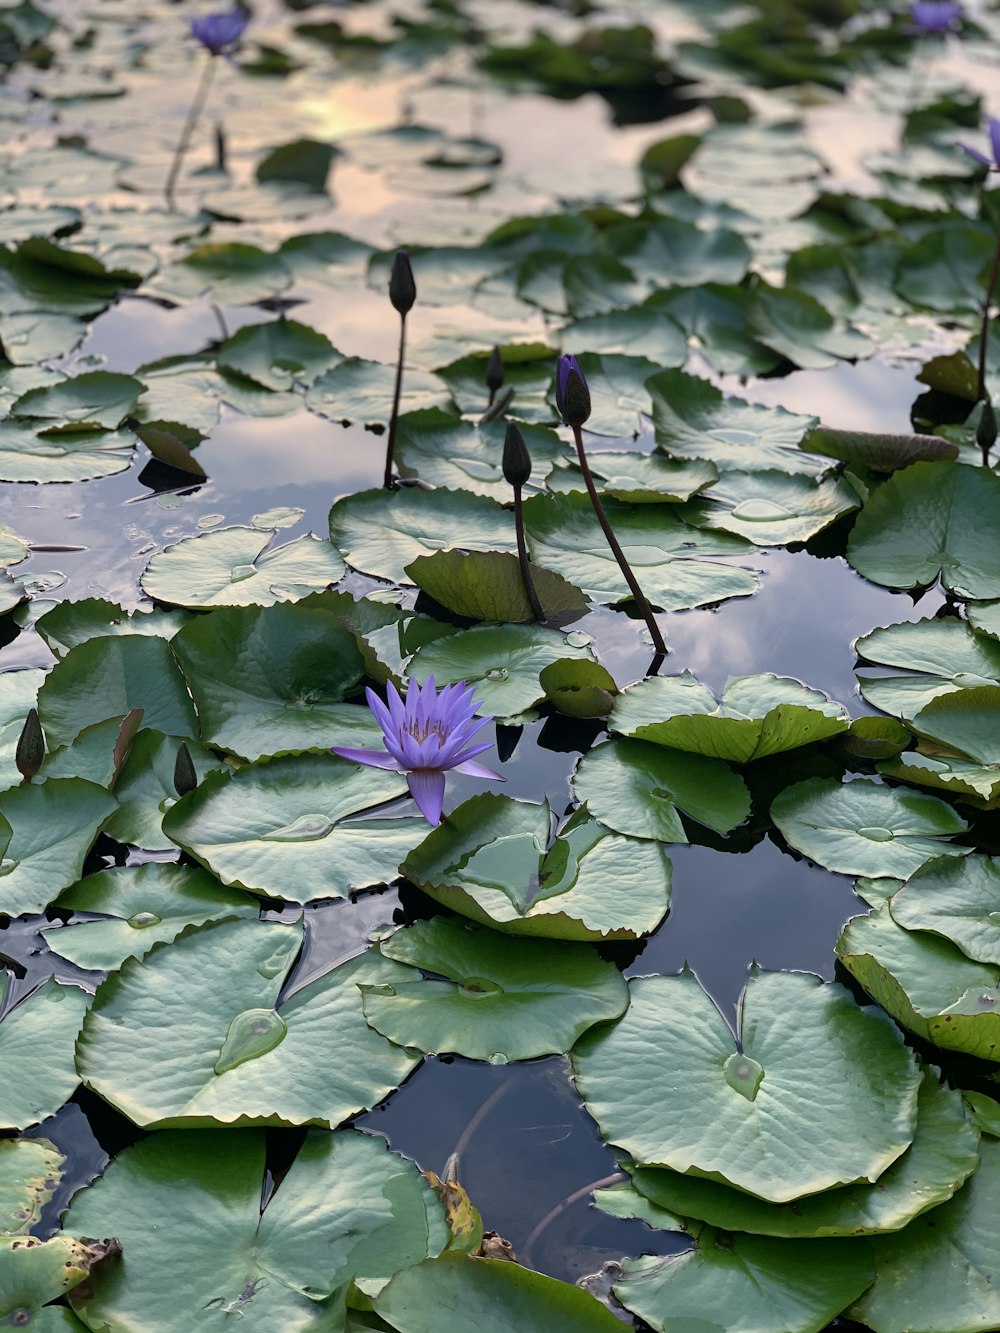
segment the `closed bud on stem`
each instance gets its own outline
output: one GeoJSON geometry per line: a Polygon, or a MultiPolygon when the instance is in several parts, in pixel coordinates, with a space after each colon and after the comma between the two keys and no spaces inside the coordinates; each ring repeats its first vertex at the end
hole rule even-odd
{"type": "Polygon", "coordinates": [[[15,759],[16,766],[26,784],[30,782],[40,769],[45,755],[44,738],[36,708],[32,708],[28,714],[16,746],[15,759]]]}
{"type": "Polygon", "coordinates": [[[394,259],[389,282],[389,294],[392,305],[401,316],[405,317],[414,305],[417,295],[415,282],[408,254],[403,250],[398,250],[394,259]]]}
{"type": "Polygon", "coordinates": [[[502,459],[502,468],[505,479],[515,490],[519,490],[530,478],[532,466],[530,456],[521,431],[513,422],[507,422],[502,459]]]}
{"type": "Polygon", "coordinates": [[[488,358],[485,376],[486,385],[492,396],[504,385],[504,364],[499,346],[494,346],[488,358]]]}
{"type": "Polygon", "coordinates": [[[989,400],[984,400],[976,430],[976,441],[982,452],[985,461],[997,438],[998,431],[996,415],[993,405],[989,400]]]}
{"type": "Polygon", "coordinates": [[[190,752],[186,744],[182,742],[178,749],[174,768],[173,783],[179,797],[182,797],[197,787],[198,779],[190,752]]]}
{"type": "Polygon", "coordinates": [[[591,413],[591,401],[588,386],[584,375],[575,356],[565,354],[559,358],[557,366],[556,385],[556,396],[557,408],[565,423],[572,427],[580,427],[587,421],[591,413]]]}

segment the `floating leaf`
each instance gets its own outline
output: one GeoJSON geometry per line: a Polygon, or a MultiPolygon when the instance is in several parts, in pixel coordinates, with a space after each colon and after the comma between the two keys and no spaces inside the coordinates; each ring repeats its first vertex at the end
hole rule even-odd
{"type": "Polygon", "coordinates": [[[826,427],[818,427],[807,434],[800,443],[800,448],[806,452],[840,460],[856,467],[866,467],[878,472],[891,473],[922,461],[934,462],[955,461],[959,452],[957,446],[938,436],[924,435],[891,435],[869,432],[839,430],[826,427]]]}
{"type": "Polygon", "coordinates": [[[896,923],[911,931],[928,931],[952,941],[970,958],[987,963],[1000,964],[1000,861],[980,855],[972,855],[959,862],[948,859],[935,860],[921,869],[891,898],[890,911],[896,923]]]}
{"type": "MultiPolygon", "coordinates": [[[[455,614],[476,620],[523,623],[535,621],[518,558],[510,552],[463,552],[452,550],[418,557],[405,568],[406,577],[429,596],[455,614]]],[[[578,619],[587,611],[587,602],[582,593],[562,576],[530,563],[532,584],[548,625],[560,626],[578,619]]]]}
{"type": "Polygon", "coordinates": [[[772,820],[791,847],[830,870],[840,873],[875,877],[892,876],[905,880],[933,856],[966,856],[972,848],[940,840],[967,830],[967,823],[945,802],[926,794],[887,787],[873,780],[861,778],[845,783],[826,778],[813,778],[785,789],[771,804],[772,820]]]}
{"type": "Polygon", "coordinates": [[[135,411],[143,383],[129,375],[97,371],[62,380],[54,385],[31,389],[11,404],[10,415],[15,418],[30,418],[35,420],[35,428],[49,433],[114,430],[135,411]],[[40,421],[58,423],[40,425],[40,421]]]}
{"type": "Polygon", "coordinates": [[[108,1243],[56,1235],[44,1241],[35,1237],[0,1238],[0,1320],[13,1327],[28,1326],[43,1333],[50,1329],[73,1326],[46,1323],[48,1312],[40,1308],[50,1301],[57,1299],[83,1281],[95,1265],[109,1253],[108,1243]]]}
{"type": "MultiPolygon", "coordinates": [[[[681,503],[710,486],[717,480],[718,472],[713,464],[704,459],[672,460],[657,454],[643,455],[630,452],[610,452],[588,451],[587,460],[598,490],[624,502],[638,504],[681,503]]],[[[558,493],[585,492],[586,488],[582,472],[577,466],[557,467],[546,479],[548,487],[558,493]]]]}
{"type": "Polygon", "coordinates": [[[734,677],[727,681],[721,704],[687,671],[675,677],[653,677],[628,688],[616,699],[609,726],[622,734],[680,750],[743,763],[829,738],[846,730],[849,721],[845,708],[797,680],[769,675],[734,677]]]}
{"type": "Polygon", "coordinates": [[[303,324],[282,318],[268,323],[245,326],[221,344],[216,354],[217,363],[221,368],[246,377],[268,389],[285,391],[296,384],[309,385],[342,356],[325,335],[303,324]]]}
{"type": "Polygon", "coordinates": [[[725,1183],[775,1204],[861,1181],[873,1182],[910,1147],[914,1134],[921,1072],[895,1027],[877,1009],[858,1007],[846,989],[801,972],[762,972],[753,966],[740,1005],[740,1036],[737,1042],[719,1010],[691,972],[632,980],[630,1008],[617,1024],[582,1037],[572,1055],[577,1084],[605,1139],[625,1149],[638,1164],[660,1166],[725,1183]],[[764,1071],[738,1087],[726,1072],[732,1061],[764,1071]],[[838,1132],[845,1121],[851,1125],[850,1136],[838,1132]]]}
{"type": "Polygon", "coordinates": [[[302,942],[302,925],[235,919],[189,928],[178,940],[156,947],[142,959],[130,958],[100,986],[78,1042],[78,1066],[83,1082],[138,1124],[147,1127],[320,1124],[332,1127],[381,1100],[411,1072],[419,1058],[375,1034],[364,1021],[358,985],[393,984],[412,976],[406,968],[368,952],[302,988],[278,1006],[278,998],[302,942]],[[317,1060],[317,1049],[337,1049],[336,1060],[317,1060]]]}
{"type": "Polygon", "coordinates": [[[128,612],[121,606],[103,599],[91,598],[78,601],[64,601],[55,604],[35,621],[35,628],[55,656],[62,659],[73,647],[92,638],[113,635],[154,635],[169,640],[190,617],[183,610],[139,610],[128,612]]]}
{"type": "Polygon", "coordinates": [[[124,430],[101,433],[96,431],[66,432],[50,435],[38,434],[37,424],[10,418],[0,423],[0,481],[45,483],[80,481],[109,476],[127,469],[133,460],[135,437],[131,431],[124,430]]]}
{"type": "MultiPolygon", "coordinates": [[[[505,504],[511,497],[511,488],[503,476],[501,465],[506,424],[500,421],[477,425],[459,420],[438,409],[404,414],[399,421],[395,455],[401,475],[405,477],[417,476],[430,485],[489,497],[505,504]]],[[[557,460],[567,459],[566,449],[554,431],[537,426],[524,425],[521,430],[531,458],[533,480],[540,484],[557,460]]]]}
{"type": "Polygon", "coordinates": [[[750,796],[742,779],[720,760],[689,754],[639,740],[614,740],[590,751],[579,763],[572,782],[577,797],[601,823],[627,836],[686,844],[688,837],[680,817],[682,813],[724,835],[745,821],[750,811],[750,796]]]}
{"type": "Polygon", "coordinates": [[[539,681],[549,701],[560,712],[570,717],[585,718],[606,718],[611,710],[618,692],[616,683],[610,673],[598,663],[580,659],[561,659],[543,668],[539,675],[539,681]]]}
{"type": "Polygon", "coordinates": [[[711,489],[684,507],[684,520],[700,528],[719,529],[737,534],[761,546],[776,546],[805,542],[859,506],[858,497],[852,486],[841,478],[815,479],[774,470],[736,471],[727,469],[711,489]]]}
{"type": "Polygon", "coordinates": [[[857,640],[854,646],[859,658],[881,667],[897,667],[914,674],[872,676],[858,671],[859,689],[867,701],[883,711],[907,719],[911,718],[934,698],[953,691],[1000,684],[1000,645],[973,631],[965,621],[948,617],[930,619],[878,628],[857,640]]]}
{"type": "MultiPolygon", "coordinates": [[[[368,426],[388,425],[394,394],[396,366],[349,356],[315,379],[306,395],[306,405],[312,411],[328,420],[350,422],[368,426]]],[[[432,373],[410,370],[404,377],[401,400],[401,411],[412,412],[422,409],[445,407],[451,402],[445,383],[432,373]]]]}
{"type": "Polygon", "coordinates": [[[52,1197],[61,1179],[66,1158],[49,1140],[33,1138],[0,1140],[0,1236],[24,1235],[38,1226],[42,1210],[52,1197]]]}
{"type": "Polygon", "coordinates": [[[8,1012],[0,1024],[0,1059],[6,1075],[0,1094],[0,1124],[3,1128],[23,1129],[38,1123],[54,1113],[72,1094],[79,1082],[74,1060],[74,1046],[91,997],[78,987],[63,985],[50,978],[8,1012]]]}

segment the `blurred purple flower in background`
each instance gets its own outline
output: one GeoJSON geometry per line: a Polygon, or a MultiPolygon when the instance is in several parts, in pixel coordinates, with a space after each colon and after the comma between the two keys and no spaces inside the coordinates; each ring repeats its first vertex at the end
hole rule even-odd
{"type": "Polygon", "coordinates": [[[366,765],[405,773],[411,795],[428,821],[436,826],[441,821],[445,784],[444,771],[452,770],[471,776],[503,781],[500,775],[475,761],[475,756],[491,748],[491,742],[469,742],[493,717],[474,717],[479,706],[473,697],[473,687],[467,687],[464,681],[444,687],[438,695],[432,675],[423,686],[411,681],[404,702],[392,682],[387,683],[387,707],[369,687],[365,692],[369,706],[381,727],[387,752],[332,746],[333,753],[366,765]]]}
{"type": "Polygon", "coordinates": [[[215,12],[200,18],[191,19],[190,34],[213,56],[226,55],[237,45],[249,21],[249,15],[239,7],[227,12],[215,12]]]}
{"type": "Polygon", "coordinates": [[[960,25],[963,11],[962,5],[951,0],[914,0],[909,9],[910,20],[916,30],[926,35],[938,35],[954,31],[960,25]]]}
{"type": "Polygon", "coordinates": [[[1000,119],[990,118],[988,124],[988,131],[992,156],[989,157],[980,151],[960,142],[956,145],[991,171],[1000,171],[1000,119]]]}

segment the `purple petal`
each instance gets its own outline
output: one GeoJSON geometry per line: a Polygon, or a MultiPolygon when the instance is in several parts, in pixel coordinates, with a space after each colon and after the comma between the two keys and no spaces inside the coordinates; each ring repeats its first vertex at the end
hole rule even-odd
{"type": "Polygon", "coordinates": [[[1000,169],[1000,119],[995,118],[991,118],[989,122],[989,132],[993,155],[993,164],[994,168],[1000,169]]]}
{"type": "Polygon", "coordinates": [[[331,752],[341,757],[372,767],[397,771],[402,771],[402,767],[393,756],[385,752],[336,746],[331,748],[331,752]]]}
{"type": "Polygon", "coordinates": [[[992,168],[993,162],[988,157],[978,150],[960,142],[956,145],[969,155],[988,168],[992,168]]]}
{"type": "Polygon", "coordinates": [[[440,770],[418,769],[408,775],[408,786],[411,794],[421,812],[432,826],[441,822],[445,786],[444,774],[440,770]]]}
{"type": "Polygon", "coordinates": [[[469,776],[483,778],[489,780],[504,782],[506,778],[474,760],[467,760],[455,765],[453,771],[469,776]]]}
{"type": "Polygon", "coordinates": [[[394,735],[397,729],[387,707],[371,688],[366,687],[366,698],[370,709],[385,735],[394,735]]]}

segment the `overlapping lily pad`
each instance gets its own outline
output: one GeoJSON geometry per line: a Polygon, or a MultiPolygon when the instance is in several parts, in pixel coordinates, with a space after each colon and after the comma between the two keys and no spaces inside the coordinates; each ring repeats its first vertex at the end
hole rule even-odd
{"type": "Polygon", "coordinates": [[[934,856],[967,856],[972,847],[942,841],[946,837],[967,831],[967,824],[947,803],[927,794],[892,788],[862,777],[846,783],[826,778],[814,778],[785,789],[771,804],[772,820],[791,847],[830,870],[845,874],[906,879],[934,856]]]}
{"type": "Polygon", "coordinates": [[[54,1308],[43,1308],[82,1282],[98,1262],[109,1254],[109,1246],[99,1241],[79,1239],[60,1234],[43,1241],[36,1237],[0,1238],[0,1319],[14,1327],[29,1325],[40,1333],[54,1333],[58,1330],[80,1330],[83,1326],[66,1310],[59,1312],[54,1308]],[[60,1319],[60,1313],[68,1317],[68,1322],[60,1319]]]}
{"type": "Polygon", "coordinates": [[[777,1205],[856,1181],[872,1183],[906,1151],[914,1137],[921,1072],[893,1025],[878,1011],[859,1007],[844,988],[803,973],[768,973],[752,968],[741,1003],[739,1041],[692,973],[633,979],[631,1007],[616,1025],[582,1037],[572,1055],[578,1086],[605,1139],[626,1150],[638,1164],[661,1166],[728,1184],[777,1205]],[[837,1132],[846,1120],[853,1127],[850,1137],[837,1132]]]}
{"type": "Polygon", "coordinates": [[[818,480],[773,469],[748,471],[726,470],[712,489],[685,507],[684,518],[699,527],[733,532],[761,546],[776,546],[805,542],[859,506],[858,495],[847,481],[839,478],[818,480]]]}
{"type": "MultiPolygon", "coordinates": [[[[476,620],[524,623],[536,620],[526,589],[524,576],[518,558],[510,552],[462,552],[452,550],[419,557],[407,566],[406,572],[410,580],[441,605],[455,614],[476,620]]],[[[582,593],[564,578],[529,562],[529,578],[546,624],[556,626],[572,623],[585,613],[588,604],[582,593]]]]}
{"type": "Polygon", "coordinates": [[[54,1113],[72,1094],[79,1081],[74,1061],[75,1042],[91,998],[80,987],[63,985],[50,978],[7,1013],[0,1024],[0,1058],[5,1075],[0,1094],[0,1128],[23,1129],[38,1123],[54,1113]]]}
{"type": "MultiPolygon", "coordinates": [[[[402,476],[415,476],[434,486],[489,497],[503,503],[510,501],[512,489],[501,473],[505,427],[500,421],[474,425],[438,410],[408,413],[400,419],[396,445],[396,456],[402,476]]],[[[556,462],[569,456],[554,431],[538,426],[522,426],[522,433],[532,461],[532,476],[539,484],[556,462]]]]}
{"type": "Polygon", "coordinates": [[[49,1140],[34,1138],[18,1138],[0,1140],[0,1236],[26,1234],[37,1226],[43,1208],[53,1195],[59,1183],[66,1158],[49,1140]]]}
{"type": "Polygon", "coordinates": [[[625,735],[680,750],[743,763],[829,738],[846,731],[849,720],[845,709],[822,693],[792,679],[767,675],[738,677],[728,680],[721,703],[687,671],[677,676],[654,677],[630,687],[617,697],[609,721],[610,728],[625,735]]]}
{"type": "Polygon", "coordinates": [[[177,940],[156,947],[142,959],[130,958],[100,986],[78,1042],[78,1069],[84,1082],[138,1124],[152,1127],[310,1123],[334,1127],[356,1112],[375,1105],[410,1073],[420,1057],[380,1037],[365,1021],[358,987],[411,979],[411,971],[369,951],[277,1003],[302,942],[302,925],[236,919],[190,928],[177,940]],[[317,1061],[316,1049],[336,1049],[337,1059],[317,1061]]]}
{"type": "Polygon", "coordinates": [[[580,812],[570,818],[549,849],[550,816],[547,806],[532,805],[487,792],[461,804],[404,860],[402,872],[432,898],[462,915],[512,934],[568,939],[634,938],[653,930],[665,914],[670,900],[670,862],[657,844],[615,835],[580,812]]]}
{"type": "MultiPolygon", "coordinates": [[[[677,460],[666,458],[659,454],[645,455],[632,452],[588,451],[587,460],[599,490],[622,501],[635,504],[658,503],[680,503],[711,486],[717,480],[718,472],[713,463],[705,459],[677,460]]],[[[585,492],[586,486],[580,467],[571,465],[555,468],[546,479],[547,486],[558,493],[585,492]]]]}
{"type": "Polygon", "coordinates": [[[906,752],[880,765],[880,771],[911,781],[952,791],[960,797],[993,806],[1000,795],[1000,733],[997,708],[1000,703],[1000,685],[984,685],[953,691],[931,700],[907,722],[920,739],[920,753],[906,752]]]}
{"type": "Polygon", "coordinates": [[[902,889],[891,896],[890,908],[893,920],[910,931],[928,931],[952,941],[970,958],[990,964],[1000,964],[1000,861],[981,855],[973,855],[957,862],[950,859],[933,861],[909,879],[902,889]]]}
{"type": "Polygon", "coordinates": [[[885,712],[910,719],[934,698],[949,692],[1000,683],[1000,645],[974,630],[964,621],[947,617],[910,622],[878,628],[856,641],[855,648],[859,657],[880,667],[904,669],[908,674],[872,676],[858,671],[859,689],[868,702],[885,712]]]}
{"type": "Polygon", "coordinates": [[[0,423],[0,481],[41,483],[82,481],[114,475],[129,468],[134,454],[135,436],[130,430],[63,432],[56,435],[43,435],[37,431],[37,423],[10,418],[0,423]]]}
{"type": "Polygon", "coordinates": [[[190,617],[182,610],[157,609],[128,612],[122,607],[105,599],[89,598],[78,601],[61,601],[39,616],[34,627],[57,658],[63,658],[71,648],[91,638],[114,635],[155,635],[169,640],[190,617]]]}

